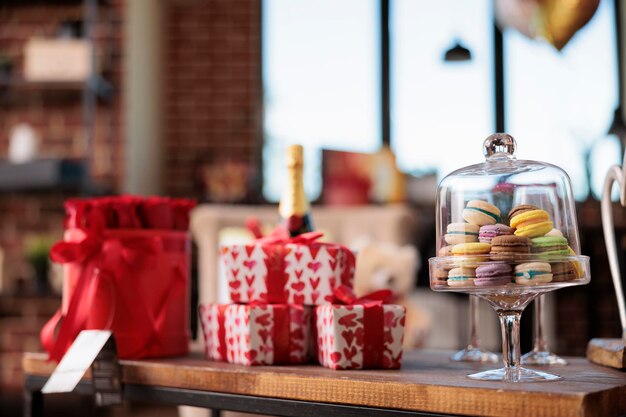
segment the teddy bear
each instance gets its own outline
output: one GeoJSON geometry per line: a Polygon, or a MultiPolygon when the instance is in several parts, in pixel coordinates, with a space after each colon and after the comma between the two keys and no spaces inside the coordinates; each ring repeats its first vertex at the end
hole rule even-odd
{"type": "Polygon", "coordinates": [[[391,243],[369,242],[364,244],[357,250],[354,284],[354,288],[356,296],[362,296],[381,289],[388,289],[392,291],[395,297],[392,303],[404,305],[406,309],[406,319],[404,341],[404,348],[414,348],[423,346],[432,328],[432,320],[431,315],[417,304],[416,297],[412,297],[416,291],[415,286],[418,271],[421,265],[418,249],[411,245],[401,246],[391,243]]]}

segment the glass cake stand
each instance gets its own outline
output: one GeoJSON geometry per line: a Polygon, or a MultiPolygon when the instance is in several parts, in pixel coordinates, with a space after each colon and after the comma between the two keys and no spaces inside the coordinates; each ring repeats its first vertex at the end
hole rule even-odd
{"type": "Polygon", "coordinates": [[[542,294],[565,287],[589,283],[589,257],[581,255],[574,198],[569,177],[562,169],[549,163],[516,159],[517,142],[506,133],[495,133],[483,142],[484,162],[459,169],[446,176],[438,185],[436,201],[436,232],[437,256],[429,260],[431,288],[435,291],[448,291],[464,293],[484,299],[495,309],[501,324],[504,368],[468,375],[472,379],[518,382],[558,380],[560,376],[521,367],[520,322],[521,314],[528,304],[542,294]]]}
{"type": "MultiPolygon", "coordinates": [[[[485,287],[470,286],[466,287],[450,287],[444,284],[435,283],[431,282],[431,287],[434,291],[453,292],[460,292],[479,297],[487,301],[497,313],[501,325],[503,368],[476,373],[467,376],[473,379],[481,380],[515,382],[552,381],[560,379],[558,375],[521,367],[520,332],[520,319],[523,311],[532,300],[544,293],[566,287],[585,284],[589,282],[589,256],[569,256],[550,259],[549,263],[566,262],[576,263],[581,277],[574,280],[563,282],[555,282],[539,285],[520,285],[512,282],[504,285],[485,287]]],[[[440,268],[450,269],[465,262],[476,262],[476,256],[467,259],[457,256],[431,258],[429,261],[432,277],[434,269],[440,268]]],[[[537,261],[546,262],[545,257],[539,260],[529,257],[511,262],[513,269],[516,264],[537,261]]],[[[482,266],[491,263],[503,263],[499,261],[493,261],[487,255],[481,262],[482,266]]]]}
{"type": "Polygon", "coordinates": [[[480,347],[478,336],[478,326],[479,298],[475,296],[469,296],[469,341],[467,346],[463,349],[453,354],[450,359],[457,362],[491,363],[495,363],[499,361],[498,355],[485,349],[480,347]]]}

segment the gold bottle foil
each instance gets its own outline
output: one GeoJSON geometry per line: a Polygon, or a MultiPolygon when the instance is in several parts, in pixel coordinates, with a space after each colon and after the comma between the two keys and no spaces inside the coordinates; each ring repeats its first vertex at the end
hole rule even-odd
{"type": "Polygon", "coordinates": [[[292,145],[287,148],[286,157],[286,161],[288,172],[287,184],[280,201],[279,206],[279,213],[282,218],[286,219],[292,216],[303,216],[309,213],[309,203],[304,191],[303,176],[303,147],[300,145],[292,145]]]}

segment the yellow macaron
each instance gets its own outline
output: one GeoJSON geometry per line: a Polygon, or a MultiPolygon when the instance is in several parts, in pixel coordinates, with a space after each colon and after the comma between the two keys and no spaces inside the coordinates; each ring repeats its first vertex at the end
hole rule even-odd
{"type": "Polygon", "coordinates": [[[515,229],[514,234],[520,236],[525,236],[530,238],[542,236],[549,232],[553,229],[553,224],[547,212],[543,210],[530,210],[532,211],[527,211],[513,217],[510,222],[510,226],[515,229]]]}
{"type": "Polygon", "coordinates": [[[467,243],[463,243],[452,246],[451,253],[454,255],[470,255],[487,254],[490,252],[491,246],[489,243],[475,242],[471,242],[467,243]]]}
{"type": "Polygon", "coordinates": [[[465,267],[474,268],[481,264],[485,259],[479,255],[484,255],[489,254],[491,247],[490,243],[472,242],[454,245],[451,251],[452,255],[462,257],[457,263],[460,266],[465,267]]]}
{"type": "MultiPolygon", "coordinates": [[[[575,271],[577,280],[579,278],[583,278],[585,273],[583,268],[579,261],[575,261],[570,262],[573,264],[575,271]]],[[[575,256],[577,255],[575,251],[569,246],[568,247],[568,251],[571,256],[575,256]]]]}

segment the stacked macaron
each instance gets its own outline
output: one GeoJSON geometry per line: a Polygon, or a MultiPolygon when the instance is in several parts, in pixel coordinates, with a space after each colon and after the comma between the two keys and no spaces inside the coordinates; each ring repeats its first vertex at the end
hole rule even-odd
{"type": "Polygon", "coordinates": [[[550,282],[569,281],[583,275],[585,271],[580,271],[575,262],[557,262],[559,258],[574,254],[562,232],[555,228],[548,212],[530,204],[522,204],[513,208],[503,221],[499,208],[483,200],[470,200],[462,211],[463,222],[448,223],[444,239],[447,245],[439,249],[438,256],[457,258],[435,269],[433,279],[434,285],[447,285],[451,287],[482,286],[501,286],[513,282],[520,285],[538,285],[550,282]],[[531,261],[538,258],[541,262],[531,261]]]}
{"type": "Polygon", "coordinates": [[[479,230],[479,242],[491,244],[493,239],[498,236],[509,235],[513,235],[514,230],[510,227],[503,224],[497,223],[497,224],[481,226],[479,230]]]}
{"type": "Polygon", "coordinates": [[[549,217],[549,215],[545,210],[537,209],[523,212],[512,217],[510,221],[510,226],[515,229],[514,234],[518,236],[525,236],[531,238],[542,236],[549,232],[553,229],[553,224],[549,217]]]}
{"type": "Polygon", "coordinates": [[[457,256],[462,256],[458,263],[462,266],[469,267],[476,267],[482,263],[485,259],[484,255],[490,254],[491,245],[487,243],[473,242],[454,245],[451,250],[452,255],[457,256]]]}
{"type": "Polygon", "coordinates": [[[551,282],[553,278],[551,266],[548,262],[528,262],[526,263],[521,263],[515,267],[515,283],[522,285],[539,285],[551,282]]]}
{"type": "MultiPolygon", "coordinates": [[[[438,286],[441,285],[447,285],[448,275],[453,266],[449,263],[441,263],[436,266],[432,271],[433,275],[433,284],[438,286]]],[[[437,256],[444,257],[451,256],[452,254],[451,249],[452,251],[453,246],[444,246],[439,249],[437,256]]]]}
{"type": "Polygon", "coordinates": [[[444,237],[445,241],[449,244],[452,245],[469,242],[474,242],[478,241],[479,231],[479,226],[474,224],[462,223],[450,223],[447,227],[447,232],[444,237]]]}
{"type": "Polygon", "coordinates": [[[468,223],[480,226],[495,224],[500,222],[501,216],[499,208],[485,201],[479,200],[470,200],[467,204],[462,214],[463,219],[468,223]]]}
{"type": "MultiPolygon", "coordinates": [[[[459,261],[455,263],[456,268],[451,269],[448,273],[447,285],[452,286],[472,286],[475,278],[475,268],[485,260],[485,255],[489,254],[491,246],[488,242],[479,241],[480,227],[495,225],[500,222],[500,210],[495,206],[485,201],[479,200],[470,200],[463,211],[462,216],[465,222],[450,223],[447,227],[444,239],[447,244],[451,245],[450,249],[445,249],[445,253],[460,257],[459,261]]],[[[442,282],[441,278],[435,277],[436,282],[442,282]]],[[[445,247],[440,250],[440,257],[443,249],[449,247],[445,247]]]]}
{"type": "Polygon", "coordinates": [[[475,242],[479,241],[479,231],[481,226],[490,225],[494,225],[500,221],[500,210],[495,206],[487,202],[480,200],[470,200],[467,204],[463,211],[462,216],[465,222],[448,223],[444,239],[448,245],[454,245],[462,243],[475,242]]]}
{"type": "Polygon", "coordinates": [[[513,269],[510,264],[502,262],[498,262],[496,263],[490,263],[484,264],[476,268],[475,273],[476,277],[474,281],[474,286],[484,286],[505,285],[513,281],[513,269]]]}
{"type": "Polygon", "coordinates": [[[491,243],[490,258],[497,261],[512,261],[521,260],[528,257],[531,251],[531,240],[528,238],[523,236],[509,235],[504,235],[493,238],[491,243]]]}
{"type": "MultiPolygon", "coordinates": [[[[546,261],[555,260],[561,257],[575,254],[569,245],[567,239],[560,230],[555,228],[548,213],[535,206],[527,204],[522,204],[512,209],[508,215],[510,227],[514,229],[515,236],[525,236],[531,238],[532,253],[546,261]]],[[[582,271],[578,271],[575,262],[552,262],[551,265],[553,282],[576,279],[579,273],[582,275],[582,271]]]]}
{"type": "Polygon", "coordinates": [[[532,245],[532,252],[536,254],[540,257],[546,259],[565,256],[569,256],[568,242],[565,237],[553,236],[542,236],[531,239],[532,245]]]}
{"type": "Polygon", "coordinates": [[[449,271],[447,283],[450,287],[465,287],[474,285],[474,281],[476,277],[474,268],[458,267],[459,268],[454,268],[449,271]]]}

